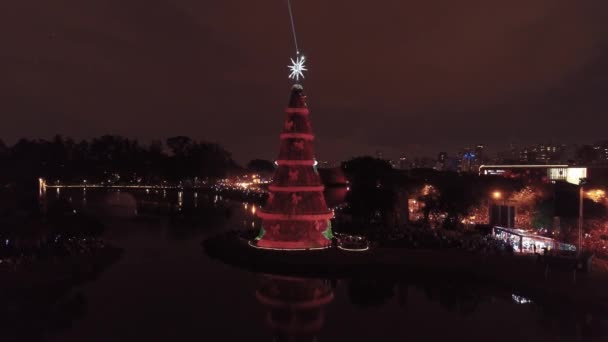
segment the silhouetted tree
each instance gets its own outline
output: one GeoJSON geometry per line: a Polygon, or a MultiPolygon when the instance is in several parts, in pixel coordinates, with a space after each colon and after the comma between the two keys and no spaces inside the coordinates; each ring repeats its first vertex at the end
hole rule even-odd
{"type": "Polygon", "coordinates": [[[8,149],[6,145],[2,139],[0,139],[0,158],[5,157],[8,151],[8,149]]]}
{"type": "Polygon", "coordinates": [[[230,153],[217,144],[202,142],[198,143],[187,137],[175,137],[167,140],[173,153],[169,156],[163,152],[163,144],[157,140],[146,146],[139,145],[139,141],[113,135],[106,135],[87,141],[76,142],[72,139],[57,135],[49,141],[21,139],[13,147],[0,146],[0,160],[3,166],[0,172],[0,181],[27,185],[34,190],[38,177],[45,177],[49,181],[61,180],[67,182],[90,180],[90,182],[120,182],[124,183],[143,182],[156,182],[163,180],[179,181],[199,177],[223,177],[231,169],[238,167],[231,157],[230,153]]]}
{"type": "Polygon", "coordinates": [[[346,201],[348,205],[348,212],[364,224],[369,223],[387,223],[388,219],[394,212],[396,200],[396,190],[394,186],[394,171],[391,165],[387,161],[366,156],[352,159],[342,164],[342,167],[350,183],[350,190],[346,197],[346,201]]]}
{"type": "Polygon", "coordinates": [[[193,142],[189,137],[181,136],[172,137],[167,139],[167,145],[175,157],[176,156],[185,156],[190,149],[193,142]]]}
{"type": "Polygon", "coordinates": [[[247,169],[251,172],[266,174],[270,174],[274,172],[275,167],[273,162],[268,160],[258,159],[252,159],[247,165],[247,169]]]}

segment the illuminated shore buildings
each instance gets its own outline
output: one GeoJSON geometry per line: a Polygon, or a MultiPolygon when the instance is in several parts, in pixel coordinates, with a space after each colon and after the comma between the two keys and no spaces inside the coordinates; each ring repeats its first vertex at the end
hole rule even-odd
{"type": "Polygon", "coordinates": [[[334,300],[332,285],[327,280],[315,279],[305,279],[277,276],[263,275],[256,294],[257,300],[268,309],[266,323],[272,331],[274,336],[274,341],[316,341],[317,336],[324,324],[325,318],[324,307],[334,300]]]}
{"type": "Polygon", "coordinates": [[[331,246],[332,233],[330,220],[333,216],[333,212],[328,209],[323,193],[324,187],[318,173],[313,144],[314,136],[312,132],[309,110],[307,106],[306,97],[300,84],[295,84],[292,88],[283,129],[280,138],[280,150],[272,183],[269,187],[269,195],[266,205],[257,213],[263,222],[259,235],[254,243],[256,247],[279,249],[306,249],[325,248],[331,246]]]}

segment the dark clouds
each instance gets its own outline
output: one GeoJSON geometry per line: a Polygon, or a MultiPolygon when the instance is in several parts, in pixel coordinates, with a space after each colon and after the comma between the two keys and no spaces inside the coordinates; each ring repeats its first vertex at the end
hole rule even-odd
{"type": "MultiPolygon", "coordinates": [[[[381,149],[390,153],[428,153],[480,142],[501,147],[508,141],[530,142],[545,140],[561,141],[592,140],[607,137],[608,109],[604,94],[608,85],[608,5],[604,0],[563,0],[325,1],[293,0],[302,50],[309,56],[310,72],[306,83],[318,136],[319,158],[337,159],[381,149]]],[[[286,65],[292,49],[284,1],[206,0],[113,0],[19,0],[0,3],[0,114],[3,118],[0,136],[9,142],[20,136],[48,137],[56,132],[81,138],[109,132],[148,139],[180,134],[221,142],[240,159],[274,156],[288,89],[286,65]]]]}

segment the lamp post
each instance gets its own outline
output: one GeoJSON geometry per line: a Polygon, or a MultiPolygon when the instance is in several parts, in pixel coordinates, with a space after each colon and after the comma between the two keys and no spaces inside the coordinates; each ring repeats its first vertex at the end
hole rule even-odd
{"type": "MultiPolygon", "coordinates": [[[[490,221],[492,216],[492,204],[494,204],[498,205],[498,200],[502,197],[502,193],[499,191],[493,191],[491,194],[491,200],[488,200],[488,214],[490,221]]],[[[502,221],[501,218],[501,211],[499,206],[497,206],[498,222],[499,226],[502,221]]]]}
{"type": "Polygon", "coordinates": [[[584,186],[587,182],[587,178],[580,178],[579,181],[579,206],[578,229],[578,242],[577,255],[580,256],[582,252],[582,240],[583,218],[583,208],[584,190],[584,186]]]}
{"type": "MultiPolygon", "coordinates": [[[[506,223],[507,228],[513,228],[513,223],[511,219],[511,215],[512,211],[509,205],[512,201],[504,197],[503,192],[496,190],[491,193],[491,197],[495,205],[496,203],[497,209],[498,219],[499,223],[503,223],[502,218],[503,207],[506,208],[506,216],[507,214],[506,223]]],[[[491,207],[490,210],[490,216],[491,214],[491,207]]],[[[489,207],[491,204],[489,201],[489,207]]]]}
{"type": "Polygon", "coordinates": [[[511,217],[512,210],[509,204],[513,201],[504,197],[501,191],[495,190],[497,191],[492,192],[492,197],[494,201],[498,207],[498,218],[499,222],[502,222],[502,207],[506,208],[507,221],[506,224],[508,228],[513,228],[514,222],[512,222],[511,217]]]}

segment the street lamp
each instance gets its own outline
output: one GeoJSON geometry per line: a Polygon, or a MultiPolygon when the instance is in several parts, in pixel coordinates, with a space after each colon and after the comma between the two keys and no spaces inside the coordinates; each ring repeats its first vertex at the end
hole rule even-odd
{"type": "MultiPolygon", "coordinates": [[[[506,209],[506,225],[508,228],[512,228],[513,223],[511,219],[511,213],[512,211],[509,205],[509,201],[505,198],[503,198],[503,194],[500,190],[496,190],[492,192],[491,196],[497,207],[498,221],[502,226],[502,214],[503,208],[506,209]],[[500,201],[502,198],[502,202],[500,201]]],[[[489,208],[489,209],[491,213],[491,208],[489,208]]]]}
{"type": "Polygon", "coordinates": [[[583,207],[584,191],[584,187],[587,183],[587,178],[579,178],[579,207],[578,230],[578,242],[577,255],[580,256],[582,252],[582,238],[583,218],[583,207]]]}

